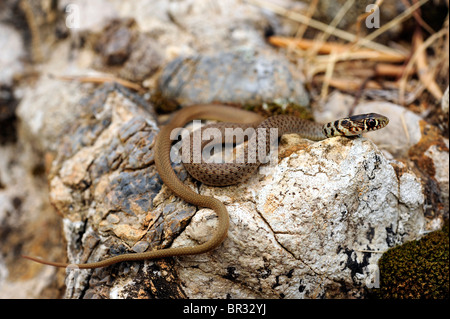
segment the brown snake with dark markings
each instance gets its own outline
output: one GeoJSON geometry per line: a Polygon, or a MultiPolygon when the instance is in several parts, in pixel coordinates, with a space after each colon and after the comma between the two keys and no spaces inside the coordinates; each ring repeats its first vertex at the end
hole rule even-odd
{"type": "MultiPolygon", "coordinates": [[[[353,136],[385,127],[389,121],[386,117],[373,113],[353,116],[328,123],[324,125],[291,116],[283,115],[274,116],[264,120],[261,116],[255,113],[221,105],[197,105],[181,109],[175,114],[168,124],[162,127],[157,137],[155,147],[155,164],[161,178],[166,186],[176,195],[193,205],[210,208],[215,211],[218,218],[218,227],[212,237],[206,242],[197,246],[169,248],[141,253],[132,253],[115,256],[101,261],[83,264],[72,264],[51,262],[28,256],[23,257],[40,263],[57,267],[71,267],[85,269],[103,267],[125,261],[135,261],[162,258],[174,256],[200,254],[212,250],[222,243],[228,234],[229,219],[227,210],[222,202],[212,197],[198,194],[185,185],[178,178],[172,168],[170,158],[170,150],[172,146],[171,133],[179,130],[188,123],[195,119],[208,119],[240,124],[220,124],[216,126],[222,130],[227,126],[261,129],[266,136],[266,144],[262,146],[256,145],[260,135],[259,130],[249,138],[248,149],[254,148],[259,151],[267,151],[273,141],[267,135],[270,128],[278,128],[277,138],[283,134],[296,133],[306,138],[317,141],[336,136],[353,136]]],[[[257,161],[253,163],[184,163],[185,167],[192,176],[208,185],[223,186],[235,184],[246,178],[254,172],[261,163],[257,161]]]]}

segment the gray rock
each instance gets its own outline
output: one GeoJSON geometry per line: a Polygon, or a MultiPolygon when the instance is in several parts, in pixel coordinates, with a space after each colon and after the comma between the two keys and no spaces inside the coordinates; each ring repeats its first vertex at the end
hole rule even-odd
{"type": "Polygon", "coordinates": [[[236,52],[222,52],[215,55],[201,55],[186,57],[180,57],[172,61],[165,67],[159,79],[159,89],[163,98],[176,101],[182,105],[201,104],[215,102],[248,105],[260,105],[264,103],[292,103],[307,108],[309,104],[309,97],[302,84],[301,78],[285,58],[276,54],[266,54],[261,52],[247,51],[238,51],[236,52]]]}

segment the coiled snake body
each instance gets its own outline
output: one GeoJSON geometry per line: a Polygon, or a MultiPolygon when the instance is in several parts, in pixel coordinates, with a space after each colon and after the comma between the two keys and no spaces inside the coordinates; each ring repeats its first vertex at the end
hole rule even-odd
{"type": "MultiPolygon", "coordinates": [[[[163,126],[157,137],[155,147],[155,164],[161,178],[166,186],[176,195],[193,205],[210,208],[215,211],[218,218],[218,227],[212,237],[205,243],[191,247],[176,247],[140,253],[125,254],[116,256],[97,262],[82,264],[72,264],[51,262],[28,256],[22,257],[44,264],[59,267],[66,267],[71,266],[75,268],[86,269],[103,267],[125,261],[133,261],[162,258],[171,256],[190,255],[204,253],[217,247],[227,236],[229,221],[227,209],[222,202],[212,197],[198,194],[185,185],[178,178],[172,168],[170,158],[170,151],[172,144],[170,136],[194,119],[207,119],[223,121],[226,123],[208,127],[216,127],[223,131],[226,127],[255,128],[257,133],[249,137],[248,149],[254,148],[259,152],[268,150],[273,139],[288,133],[297,133],[306,138],[313,140],[319,140],[340,135],[345,136],[352,136],[379,129],[387,125],[389,121],[386,117],[374,113],[358,115],[328,123],[324,125],[290,116],[282,115],[274,116],[264,120],[261,116],[255,113],[221,105],[196,105],[178,111],[167,125],[163,126]],[[278,128],[278,134],[270,139],[269,128],[278,128]],[[264,145],[258,145],[257,141],[261,138],[259,131],[266,135],[264,145]]],[[[255,171],[261,162],[257,160],[252,163],[245,162],[241,163],[183,163],[192,176],[206,184],[220,186],[235,184],[246,178],[255,171]]]]}

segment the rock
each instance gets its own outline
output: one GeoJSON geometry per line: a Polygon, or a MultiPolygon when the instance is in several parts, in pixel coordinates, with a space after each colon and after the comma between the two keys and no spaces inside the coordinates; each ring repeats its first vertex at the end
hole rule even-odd
{"type": "Polygon", "coordinates": [[[97,59],[93,62],[95,68],[115,74],[119,77],[131,80],[137,82],[142,82],[160,68],[163,63],[163,59],[159,45],[156,41],[146,34],[139,32],[138,26],[134,19],[128,18],[116,19],[110,21],[99,34],[98,37],[93,36],[96,50],[98,53],[97,59]]]}
{"type": "Polygon", "coordinates": [[[430,201],[431,207],[428,207],[429,213],[432,217],[443,217],[444,220],[441,221],[441,226],[445,219],[448,219],[449,205],[449,146],[448,139],[444,139],[442,144],[430,144],[426,151],[418,155],[413,157],[417,165],[421,168],[424,173],[425,181],[429,179],[428,187],[433,186],[437,184],[438,189],[428,190],[428,194],[430,194],[430,201]]]}
{"type": "Polygon", "coordinates": [[[263,37],[265,31],[269,26],[268,20],[260,8],[251,4],[237,0],[229,0],[225,2],[216,2],[212,5],[201,0],[186,0],[177,2],[155,1],[150,7],[146,1],[134,1],[132,7],[129,3],[120,8],[123,15],[131,9],[138,23],[142,26],[142,30],[147,31],[158,36],[165,45],[167,51],[176,52],[176,55],[185,54],[190,51],[199,52],[210,54],[234,48],[269,48],[263,37]]]}
{"type": "Polygon", "coordinates": [[[446,92],[445,90],[444,95],[441,101],[441,108],[444,113],[448,114],[449,112],[449,87],[447,87],[446,92]]]}
{"type": "Polygon", "coordinates": [[[354,114],[374,112],[382,114],[388,117],[390,121],[388,126],[382,130],[375,132],[379,134],[369,133],[365,135],[368,136],[378,145],[383,145],[383,149],[387,150],[391,154],[397,158],[403,158],[407,157],[409,148],[420,142],[422,136],[420,128],[420,122],[423,121],[421,117],[399,105],[387,102],[378,102],[372,102],[362,103],[356,106],[354,110],[354,114]]]}
{"type": "MultiPolygon", "coordinates": [[[[424,227],[423,208],[424,198],[420,182],[413,173],[406,171],[399,175],[373,143],[366,139],[333,138],[318,143],[304,142],[299,147],[297,138],[291,136],[280,150],[282,154],[290,154],[277,165],[265,170],[265,177],[255,175],[247,183],[226,188],[200,187],[200,193],[214,196],[225,202],[230,214],[231,225],[228,237],[222,245],[214,251],[201,255],[180,257],[172,269],[177,279],[169,285],[174,292],[179,284],[187,298],[289,298],[346,297],[363,297],[365,288],[374,286],[377,282],[377,262],[383,251],[400,243],[418,237],[424,227]]],[[[205,242],[217,226],[215,216],[211,210],[200,209],[193,217],[189,224],[174,241],[172,247],[194,245],[205,242]]],[[[133,296],[140,284],[139,275],[129,281],[112,281],[109,286],[115,297],[125,298],[133,296]]],[[[186,209],[174,204],[171,192],[163,189],[154,200],[155,209],[163,214],[186,209]]],[[[149,261],[139,272],[148,272],[148,267],[160,267],[160,262],[149,261]]],[[[93,294],[99,288],[91,287],[88,293],[93,294]]],[[[96,276],[102,273],[96,270],[96,276]]]]}
{"type": "Polygon", "coordinates": [[[20,256],[25,252],[33,255],[53,259],[63,258],[66,248],[62,241],[61,219],[50,203],[43,159],[28,143],[25,143],[19,134],[18,140],[4,145],[0,145],[0,235],[2,242],[0,249],[0,298],[60,298],[64,283],[65,270],[61,269],[50,268],[46,269],[29,263],[20,256]]]}
{"type": "Polygon", "coordinates": [[[130,19],[114,19],[109,24],[104,27],[96,44],[96,49],[102,58],[105,65],[119,65],[128,59],[132,49],[132,45],[138,34],[134,19],[128,18],[130,19]]]}
{"type": "Polygon", "coordinates": [[[211,56],[201,55],[186,57],[180,57],[169,63],[164,69],[159,80],[159,88],[162,98],[170,100],[176,100],[178,104],[184,105],[201,104],[217,102],[246,105],[260,105],[264,103],[273,103],[284,104],[291,103],[307,109],[309,102],[309,97],[303,86],[299,75],[284,57],[276,54],[266,54],[262,52],[247,51],[223,52],[211,56]]]}
{"type": "MultiPolygon", "coordinates": [[[[376,30],[396,17],[406,9],[404,5],[400,2],[390,0],[382,2],[384,3],[377,8],[380,9],[370,16],[367,17],[360,22],[360,28],[357,29],[357,22],[359,17],[369,12],[373,8],[368,8],[368,5],[373,5],[374,1],[361,0],[357,1],[354,1],[339,21],[337,27],[344,30],[351,30],[356,29],[364,35],[376,30]]],[[[321,21],[327,24],[332,24],[338,13],[348,3],[347,0],[338,0],[333,2],[327,1],[318,1],[314,16],[321,21]]],[[[398,36],[402,31],[404,26],[400,23],[395,25],[386,32],[377,38],[377,41],[381,41],[386,43],[391,39],[398,36]]]]}
{"type": "Polygon", "coordinates": [[[355,109],[355,113],[361,113],[376,112],[387,116],[390,120],[389,125],[381,131],[373,132],[367,134],[375,143],[398,159],[411,161],[415,164],[411,166],[421,178],[426,196],[426,216],[429,217],[430,223],[435,224],[432,229],[442,227],[444,220],[448,218],[449,206],[449,199],[448,195],[449,183],[449,142],[448,138],[443,137],[439,129],[425,121],[419,116],[403,107],[391,103],[381,102],[370,102],[358,105],[355,109]]]}
{"type": "Polygon", "coordinates": [[[0,146],[9,143],[13,143],[17,141],[17,134],[16,130],[17,124],[16,110],[18,102],[15,96],[15,94],[12,88],[8,86],[0,86],[0,146]]]}
{"type": "Polygon", "coordinates": [[[25,136],[34,146],[34,147],[42,152],[51,151],[55,151],[60,141],[62,135],[70,124],[74,122],[78,111],[78,102],[89,92],[86,86],[82,86],[78,83],[66,83],[62,84],[60,80],[51,79],[47,77],[43,77],[34,87],[23,92],[23,97],[17,109],[17,115],[22,122],[22,132],[25,136]]]}
{"type": "MultiPolygon", "coordinates": [[[[92,97],[85,99],[80,103],[80,114],[61,143],[49,174],[50,198],[52,203],[64,217],[66,239],[70,248],[69,259],[70,263],[82,263],[102,259],[106,256],[150,249],[160,249],[166,246],[185,226],[194,212],[193,208],[180,203],[157,208],[153,201],[161,188],[161,183],[153,165],[153,152],[152,147],[158,128],[149,107],[142,99],[119,86],[107,85],[102,89],[96,91],[92,97]],[[81,238],[82,246],[77,248],[77,243],[81,238]]],[[[88,272],[75,273],[67,276],[68,286],[66,297],[78,297],[88,286],[88,272]]],[[[102,294],[105,287],[93,287],[87,291],[92,296],[102,294]]],[[[108,268],[95,272],[101,281],[110,274],[108,268]]],[[[121,274],[125,276],[128,270],[121,270],[121,274]]]]}
{"type": "Polygon", "coordinates": [[[155,73],[163,64],[163,60],[161,50],[158,43],[152,39],[145,36],[140,36],[137,40],[132,52],[128,60],[120,71],[119,73],[120,77],[136,81],[143,81],[155,73]]]}
{"type": "MultiPolygon", "coordinates": [[[[231,222],[229,234],[223,245],[209,254],[181,257],[178,272],[187,296],[193,298],[283,298],[362,297],[364,289],[377,282],[377,262],[383,251],[397,244],[418,237],[424,225],[423,206],[424,199],[420,182],[414,174],[408,171],[398,177],[394,169],[379,150],[368,139],[356,139],[334,138],[317,143],[303,142],[303,146],[290,144],[282,149],[296,148],[290,157],[285,158],[264,177],[254,176],[248,183],[226,188],[202,187],[201,193],[214,196],[225,202],[229,210],[231,222]]],[[[208,210],[201,210],[195,216],[184,232],[175,241],[173,246],[181,246],[203,242],[214,229],[214,214],[208,210]]]]}
{"type": "MultiPolygon", "coordinates": [[[[80,297],[83,291],[90,297],[136,297],[148,282],[141,280],[155,269],[169,269],[163,277],[158,276],[171,297],[222,298],[261,298],[364,297],[364,287],[376,283],[376,264],[381,252],[392,246],[417,237],[424,225],[422,187],[414,174],[405,170],[399,175],[373,143],[366,139],[333,138],[315,144],[292,136],[285,137],[279,165],[263,167],[264,175],[255,175],[245,184],[223,188],[200,187],[200,193],[214,196],[225,202],[229,210],[231,222],[229,236],[219,248],[206,254],[180,257],[175,265],[167,260],[125,263],[93,271],[89,281],[89,271],[70,272],[66,280],[68,298],[80,297]],[[110,279],[112,269],[116,275],[110,279]]],[[[143,100],[116,85],[95,92],[94,96],[80,102],[81,113],[60,146],[49,176],[51,202],[64,217],[64,227],[69,248],[69,261],[80,263],[99,260],[113,255],[172,246],[196,245],[206,240],[214,230],[216,221],[214,213],[206,209],[197,209],[174,197],[170,190],[162,186],[152,162],[152,143],[157,131],[156,123],[143,100]]],[[[181,174],[186,183],[193,185],[191,177],[181,174]]]]}
{"type": "Polygon", "coordinates": [[[82,32],[98,32],[107,24],[110,19],[118,18],[119,13],[115,6],[106,0],[101,0],[93,2],[82,0],[62,0],[58,2],[58,9],[61,11],[66,13],[65,22],[64,20],[65,27],[75,33],[82,32]]]}
{"type": "MultiPolygon", "coordinates": [[[[137,96],[121,89],[99,90],[86,99],[93,86],[66,82],[38,75],[21,89],[19,142],[30,152],[23,159],[23,148],[11,148],[0,157],[0,237],[5,238],[0,261],[0,290],[3,296],[87,298],[177,298],[195,297],[246,298],[313,298],[364,297],[367,287],[377,286],[377,261],[386,249],[420,236],[423,229],[428,229],[423,215],[424,205],[430,199],[415,172],[367,139],[336,138],[317,143],[310,143],[293,135],[283,138],[279,165],[262,167],[262,174],[253,176],[247,183],[225,188],[210,188],[193,181],[181,166],[173,166],[184,183],[204,194],[210,194],[224,201],[230,212],[231,224],[229,236],[220,247],[206,254],[150,261],[120,263],[110,267],[93,270],[59,270],[20,259],[22,253],[40,256],[48,260],[65,261],[64,249],[69,262],[90,262],[121,254],[199,243],[207,239],[217,225],[213,211],[191,206],[173,195],[161,182],[153,165],[153,141],[158,131],[158,124],[150,106],[137,96]],[[17,174],[17,165],[27,173],[17,174]],[[47,198],[62,217],[57,216],[47,198]]],[[[153,38],[163,49],[164,61],[181,53],[194,58],[201,67],[181,64],[198,76],[185,82],[183,70],[165,69],[176,81],[169,77],[163,93],[182,94],[182,103],[197,103],[195,94],[183,92],[186,85],[195,84],[190,92],[200,92],[199,101],[221,98],[225,102],[257,101],[263,103],[294,101],[307,108],[309,101],[298,76],[285,59],[268,50],[262,36],[267,23],[259,8],[234,0],[205,8],[204,1],[190,0],[174,2],[157,1],[150,7],[144,0],[131,2],[100,3],[103,8],[95,25],[70,33],[71,37],[99,32],[109,18],[116,15],[136,18],[140,39],[153,38]],[[258,71],[244,82],[241,77],[246,75],[243,65],[258,71]],[[217,83],[204,75],[217,69],[217,83]],[[232,89],[217,93],[224,82],[232,89]],[[231,63],[234,69],[220,68],[220,63],[231,63]],[[250,89],[241,83],[251,83],[250,89]],[[229,71],[233,77],[223,76],[229,71]]],[[[90,74],[93,59],[87,48],[74,46],[74,37],[67,41],[52,43],[48,64],[41,64],[37,71],[43,74],[90,74]]],[[[418,144],[422,145],[415,160],[422,169],[430,169],[427,159],[446,152],[441,143],[433,143],[422,134],[418,144]]],[[[439,179],[445,180],[445,174],[435,173],[436,186],[439,179]]],[[[57,6],[69,4],[62,0],[57,6]]],[[[131,53],[126,62],[133,60],[131,53]]],[[[53,26],[52,22],[41,25],[53,26]]]]}
{"type": "Polygon", "coordinates": [[[14,76],[21,74],[24,70],[23,60],[26,54],[22,39],[19,33],[14,29],[4,24],[0,23],[0,47],[5,49],[0,50],[0,85],[11,86],[14,76]]]}
{"type": "Polygon", "coordinates": [[[338,91],[334,91],[327,97],[327,101],[322,105],[313,109],[313,113],[315,121],[322,123],[327,123],[335,120],[341,118],[349,116],[349,110],[352,106],[354,102],[354,97],[346,94],[344,94],[338,91]]]}

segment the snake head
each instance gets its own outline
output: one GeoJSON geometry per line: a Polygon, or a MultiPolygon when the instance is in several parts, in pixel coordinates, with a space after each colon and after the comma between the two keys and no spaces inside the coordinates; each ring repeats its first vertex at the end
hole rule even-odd
{"type": "Polygon", "coordinates": [[[375,113],[369,113],[367,114],[361,114],[352,116],[347,118],[343,118],[338,120],[334,122],[327,123],[324,127],[324,132],[327,137],[340,136],[353,136],[360,135],[367,132],[378,130],[385,127],[389,123],[389,119],[382,115],[375,113]]]}

